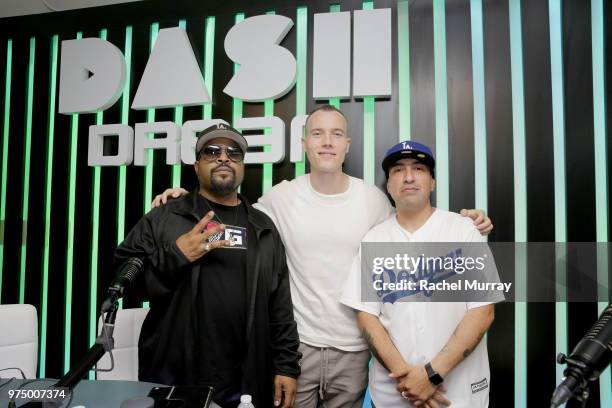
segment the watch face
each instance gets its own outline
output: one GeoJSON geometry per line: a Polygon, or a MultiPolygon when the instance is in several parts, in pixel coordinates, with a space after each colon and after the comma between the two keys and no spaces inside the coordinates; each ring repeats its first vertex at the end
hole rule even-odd
{"type": "Polygon", "coordinates": [[[429,379],[432,384],[437,386],[443,382],[443,378],[434,370],[430,363],[424,365],[429,379]]]}
{"type": "Polygon", "coordinates": [[[440,385],[443,381],[442,377],[437,373],[433,374],[435,375],[429,377],[430,381],[435,385],[440,385]]]}

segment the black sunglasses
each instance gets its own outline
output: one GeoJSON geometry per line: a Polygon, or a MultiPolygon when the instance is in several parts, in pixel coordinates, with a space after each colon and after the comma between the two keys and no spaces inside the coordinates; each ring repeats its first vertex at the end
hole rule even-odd
{"type": "Polygon", "coordinates": [[[244,153],[239,147],[229,146],[208,145],[202,148],[199,153],[199,158],[202,158],[207,161],[216,161],[221,155],[224,151],[228,158],[233,162],[239,162],[243,161],[244,157],[244,153]]]}

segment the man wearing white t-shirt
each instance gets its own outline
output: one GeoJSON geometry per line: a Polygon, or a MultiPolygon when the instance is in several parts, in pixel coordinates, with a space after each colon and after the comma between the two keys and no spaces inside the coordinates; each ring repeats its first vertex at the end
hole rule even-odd
{"type": "MultiPolygon", "coordinates": [[[[310,165],[310,173],[275,185],[253,206],[266,213],[275,223],[285,246],[295,318],[301,343],[300,351],[303,355],[295,407],[314,408],[321,405],[327,408],[356,408],[362,406],[367,381],[368,363],[371,354],[357,326],[354,311],[338,302],[349,271],[348,266],[358,251],[361,240],[367,231],[390,216],[393,210],[386,197],[377,187],[343,173],[342,166],[350,145],[346,117],[332,105],[323,105],[311,113],[306,122],[303,146],[310,165]]],[[[479,211],[470,210],[465,214],[473,219],[484,235],[492,230],[492,223],[479,211]]],[[[185,190],[171,189],[156,197],[153,205],[159,205],[171,197],[180,195],[185,190]]]]}
{"type": "MultiPolygon", "coordinates": [[[[369,384],[374,406],[385,408],[421,406],[432,408],[451,404],[455,408],[472,408],[487,407],[490,381],[486,344],[481,340],[494,320],[494,307],[491,303],[449,302],[372,302],[363,300],[361,286],[361,262],[358,254],[354,261],[340,301],[357,311],[358,324],[375,358],[369,371],[369,384]]],[[[430,196],[435,187],[434,170],[435,162],[430,149],[422,144],[410,141],[397,144],[388,151],[382,165],[387,177],[387,191],[395,203],[396,214],[370,230],[362,242],[481,242],[483,238],[469,220],[457,214],[431,207],[430,196]]]]}

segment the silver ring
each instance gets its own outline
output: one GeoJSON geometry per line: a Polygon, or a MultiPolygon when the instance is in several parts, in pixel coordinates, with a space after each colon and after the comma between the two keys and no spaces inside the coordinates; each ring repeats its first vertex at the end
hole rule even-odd
{"type": "Polygon", "coordinates": [[[204,248],[205,252],[211,251],[210,250],[211,248],[209,243],[205,243],[204,246],[204,248]]]}
{"type": "Polygon", "coordinates": [[[406,391],[402,391],[401,394],[402,398],[406,399],[407,400],[409,399],[408,394],[407,396],[406,391]]]}

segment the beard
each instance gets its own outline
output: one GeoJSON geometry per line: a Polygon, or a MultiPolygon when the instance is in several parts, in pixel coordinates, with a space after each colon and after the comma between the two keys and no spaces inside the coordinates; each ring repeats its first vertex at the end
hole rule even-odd
{"type": "Polygon", "coordinates": [[[220,196],[224,196],[228,195],[236,190],[237,186],[235,184],[236,178],[233,172],[226,177],[221,177],[213,173],[210,180],[212,192],[220,196]]]}

